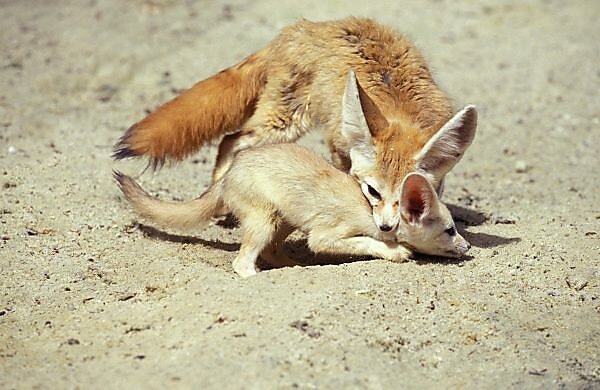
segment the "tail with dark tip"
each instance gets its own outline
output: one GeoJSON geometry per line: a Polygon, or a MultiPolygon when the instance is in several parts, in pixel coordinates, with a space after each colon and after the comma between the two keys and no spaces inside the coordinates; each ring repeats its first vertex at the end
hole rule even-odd
{"type": "Polygon", "coordinates": [[[117,171],[113,171],[113,175],[123,193],[139,214],[148,220],[153,221],[163,226],[183,229],[198,228],[205,227],[210,222],[211,218],[223,208],[221,197],[221,181],[214,184],[203,194],[198,198],[185,202],[173,202],[160,200],[150,195],[132,178],[117,171]]]}
{"type": "Polygon", "coordinates": [[[155,169],[160,167],[167,161],[179,161],[195,152],[208,142],[224,134],[240,128],[254,112],[256,103],[266,82],[266,67],[265,58],[267,48],[248,57],[242,62],[198,83],[178,96],[158,108],[146,117],[130,127],[115,145],[112,157],[118,160],[126,158],[143,156],[149,158],[150,166],[155,169]]]}

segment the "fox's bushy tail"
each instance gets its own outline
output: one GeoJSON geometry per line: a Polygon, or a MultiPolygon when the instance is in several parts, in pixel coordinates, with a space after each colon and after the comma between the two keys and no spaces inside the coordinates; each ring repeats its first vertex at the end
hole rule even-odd
{"type": "Polygon", "coordinates": [[[224,70],[209,78],[199,82],[173,99],[162,105],[143,119],[131,126],[114,146],[113,158],[118,159],[141,156],[149,158],[150,165],[155,169],[162,166],[167,160],[179,161],[195,152],[208,142],[224,134],[238,129],[254,112],[256,103],[266,83],[266,64],[265,59],[267,48],[251,55],[238,64],[224,70]]]}
{"type": "Polygon", "coordinates": [[[222,181],[216,182],[203,194],[198,198],[185,202],[176,202],[160,200],[150,195],[132,178],[117,171],[114,171],[114,177],[117,181],[121,190],[125,196],[130,202],[138,213],[145,218],[163,226],[172,227],[183,229],[198,228],[203,228],[210,222],[211,218],[219,212],[223,207],[223,203],[220,195],[221,193],[222,181]]]}

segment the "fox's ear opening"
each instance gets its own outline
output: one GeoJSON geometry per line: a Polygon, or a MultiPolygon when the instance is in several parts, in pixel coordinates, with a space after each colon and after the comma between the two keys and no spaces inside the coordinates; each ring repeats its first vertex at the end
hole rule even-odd
{"type": "Polygon", "coordinates": [[[401,208],[402,217],[410,224],[417,224],[427,215],[437,200],[435,191],[425,176],[417,173],[410,173],[404,180],[402,185],[401,208]]]}
{"type": "Polygon", "coordinates": [[[477,126],[477,111],[474,105],[470,105],[465,107],[455,115],[432,137],[417,155],[415,158],[419,170],[433,174],[437,180],[441,180],[445,174],[449,172],[461,159],[474,138],[477,126]]]}

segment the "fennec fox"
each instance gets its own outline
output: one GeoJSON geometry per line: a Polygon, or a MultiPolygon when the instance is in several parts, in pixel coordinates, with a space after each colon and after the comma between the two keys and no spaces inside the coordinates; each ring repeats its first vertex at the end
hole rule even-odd
{"type": "Polygon", "coordinates": [[[267,47],[249,56],[240,63],[198,83],[129,128],[116,145],[113,157],[117,159],[139,156],[146,156],[154,168],[162,166],[166,161],[178,161],[193,153],[210,141],[222,136],[212,181],[221,177],[228,168],[236,152],[249,147],[270,143],[293,142],[311,129],[324,128],[334,165],[348,173],[354,160],[353,173],[373,208],[373,216],[381,231],[392,231],[400,221],[398,193],[403,179],[409,172],[419,172],[426,176],[441,195],[444,177],[461,158],[475,136],[478,112],[469,105],[453,116],[450,101],[435,83],[421,54],[407,38],[369,19],[351,17],[339,21],[321,22],[301,21],[284,29],[267,47]]]}
{"type": "Polygon", "coordinates": [[[356,181],[350,176],[336,169],[311,151],[295,144],[278,144],[258,147],[238,153],[228,171],[197,199],[187,202],[169,202],[159,200],[147,194],[133,179],[118,172],[115,176],[125,196],[142,216],[165,226],[184,228],[202,227],[208,224],[212,216],[224,209],[233,213],[241,221],[242,241],[239,253],[233,262],[233,268],[241,277],[257,273],[256,261],[259,255],[271,264],[295,264],[282,252],[282,243],[296,228],[307,233],[309,248],[318,253],[368,255],[394,260],[404,260],[410,253],[410,248],[423,253],[454,257],[461,257],[471,245],[456,232],[453,220],[446,206],[440,201],[428,180],[422,174],[410,173],[403,181],[400,207],[402,220],[394,232],[382,233],[373,222],[371,210],[356,181]]]}

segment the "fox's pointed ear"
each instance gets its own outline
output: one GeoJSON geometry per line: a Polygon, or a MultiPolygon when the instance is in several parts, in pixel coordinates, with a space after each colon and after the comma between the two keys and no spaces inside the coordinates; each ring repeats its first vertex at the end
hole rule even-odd
{"type": "Polygon", "coordinates": [[[347,79],[344,94],[342,100],[342,114],[341,133],[343,137],[349,145],[352,171],[364,169],[369,169],[375,162],[375,149],[372,137],[364,114],[362,109],[357,81],[354,71],[350,70],[347,79]]]}
{"type": "Polygon", "coordinates": [[[389,125],[388,122],[381,112],[379,108],[371,98],[365,91],[357,81],[356,83],[359,95],[360,102],[370,133],[370,134],[374,135],[383,130],[387,129],[389,125]]]}
{"type": "Polygon", "coordinates": [[[357,81],[354,71],[350,70],[348,74],[344,93],[342,101],[342,127],[341,131],[342,135],[348,139],[356,138],[361,139],[370,139],[373,134],[382,129],[387,128],[388,123],[375,103],[364,90],[357,81]]]}
{"type": "Polygon", "coordinates": [[[347,79],[344,94],[342,100],[342,112],[341,135],[353,145],[359,143],[372,142],[372,138],[368,126],[365,115],[362,109],[356,77],[354,71],[350,69],[347,79]]]}
{"type": "Polygon", "coordinates": [[[401,201],[401,212],[404,220],[411,224],[419,223],[423,218],[436,203],[438,201],[437,196],[433,187],[426,177],[418,173],[411,173],[405,177],[402,184],[401,201]]]}
{"type": "Polygon", "coordinates": [[[455,115],[432,137],[417,155],[415,159],[417,163],[417,169],[432,174],[436,180],[441,180],[445,174],[449,172],[463,156],[467,148],[472,142],[474,138],[477,126],[477,112],[475,106],[470,105],[465,107],[455,115]]]}

